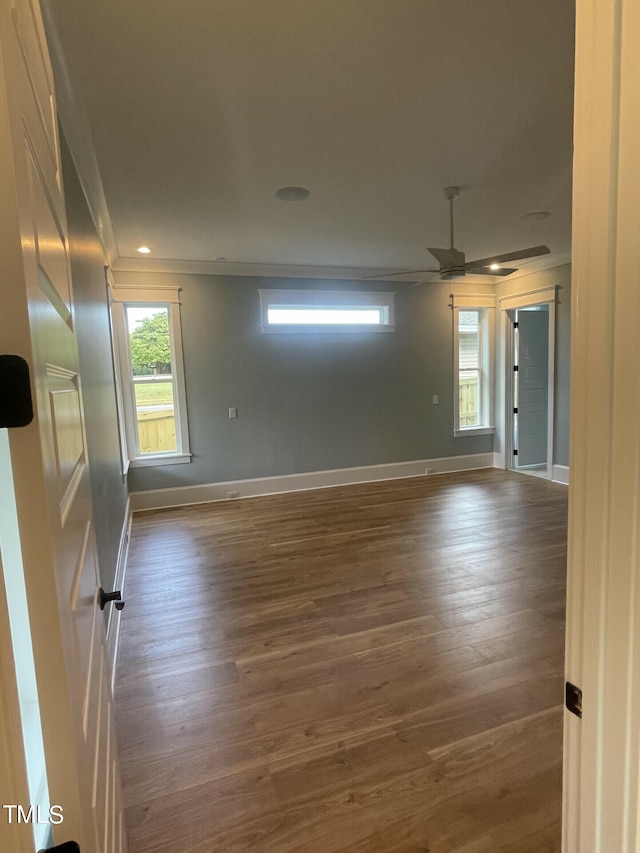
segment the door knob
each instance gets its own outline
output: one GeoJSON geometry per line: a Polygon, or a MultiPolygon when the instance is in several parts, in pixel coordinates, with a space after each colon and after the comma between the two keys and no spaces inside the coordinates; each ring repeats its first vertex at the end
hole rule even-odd
{"type": "Polygon", "coordinates": [[[101,586],[99,592],[99,597],[100,609],[104,610],[106,604],[113,601],[117,610],[121,611],[125,607],[125,602],[122,600],[121,591],[118,590],[110,592],[105,592],[101,586]]]}

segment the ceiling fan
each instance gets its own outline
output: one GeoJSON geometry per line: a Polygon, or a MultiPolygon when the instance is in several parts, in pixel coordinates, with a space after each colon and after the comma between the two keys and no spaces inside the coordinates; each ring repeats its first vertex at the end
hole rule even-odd
{"type": "Polygon", "coordinates": [[[507,262],[530,258],[551,253],[546,244],[466,262],[464,253],[454,247],[454,199],[460,195],[460,187],[454,186],[443,189],[445,196],[449,201],[450,209],[450,248],[444,248],[428,247],[427,249],[441,265],[437,268],[418,270],[413,270],[369,276],[366,278],[391,278],[395,275],[404,275],[428,272],[439,273],[440,279],[447,280],[463,276],[468,273],[475,275],[507,276],[517,271],[517,267],[504,267],[499,265],[507,262]]]}

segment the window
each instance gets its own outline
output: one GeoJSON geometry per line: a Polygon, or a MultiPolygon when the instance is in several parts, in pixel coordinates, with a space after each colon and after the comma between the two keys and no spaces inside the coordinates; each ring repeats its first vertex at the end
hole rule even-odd
{"type": "Polygon", "coordinates": [[[110,336],[115,403],[121,466],[121,474],[124,483],[127,474],[130,462],[128,457],[122,388],[121,370],[118,361],[118,352],[116,332],[114,325],[114,311],[113,307],[114,301],[113,291],[114,285],[113,276],[109,267],[105,267],[106,279],[106,292],[109,311],[108,315],[110,336]]]}
{"type": "Polygon", "coordinates": [[[454,400],[454,432],[456,436],[492,433],[494,429],[493,422],[493,345],[495,302],[493,297],[452,295],[454,334],[454,375],[455,379],[454,400]]]}
{"type": "Polygon", "coordinates": [[[260,290],[262,332],[364,331],[385,332],[394,330],[394,293],[363,291],[271,290],[260,290]]]}
{"type": "Polygon", "coordinates": [[[458,355],[459,359],[458,380],[459,427],[479,426],[481,421],[480,415],[479,398],[481,399],[483,378],[482,367],[482,354],[480,344],[480,338],[481,310],[458,310],[458,355]]]}
{"type": "Polygon", "coordinates": [[[127,452],[132,466],[167,464],[190,461],[182,353],[178,288],[140,288],[115,286],[113,292],[115,301],[112,307],[118,350],[119,371],[122,389],[127,452]]]}

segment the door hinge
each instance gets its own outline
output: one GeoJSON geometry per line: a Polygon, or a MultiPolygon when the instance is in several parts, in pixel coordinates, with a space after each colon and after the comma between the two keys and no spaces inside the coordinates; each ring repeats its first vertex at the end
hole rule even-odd
{"type": "Polygon", "coordinates": [[[514,372],[518,372],[519,368],[518,365],[514,365],[513,368],[514,372]]]}
{"type": "Polygon", "coordinates": [[[513,455],[516,456],[518,455],[518,450],[516,449],[513,450],[513,455]]]}
{"type": "Polygon", "coordinates": [[[517,321],[516,320],[513,324],[513,328],[515,329],[518,329],[519,325],[517,321]]]}
{"type": "Polygon", "coordinates": [[[518,414],[518,407],[514,407],[513,409],[513,413],[516,414],[518,414]]]}
{"type": "Polygon", "coordinates": [[[580,718],[582,718],[582,690],[569,682],[566,682],[565,689],[565,703],[568,710],[580,718]]]}

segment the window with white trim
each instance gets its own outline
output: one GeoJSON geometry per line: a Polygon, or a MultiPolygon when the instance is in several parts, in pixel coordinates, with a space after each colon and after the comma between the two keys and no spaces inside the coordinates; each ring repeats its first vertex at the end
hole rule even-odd
{"type": "Polygon", "coordinates": [[[121,372],[118,357],[117,333],[114,327],[114,312],[113,307],[114,299],[113,292],[114,284],[112,272],[109,267],[105,267],[106,279],[106,293],[109,312],[108,313],[114,387],[114,393],[116,409],[116,418],[120,455],[122,481],[125,481],[130,462],[127,449],[126,434],[121,378],[121,372]]]}
{"type": "Polygon", "coordinates": [[[263,332],[363,332],[386,332],[394,330],[394,293],[370,291],[271,290],[260,289],[261,320],[263,332]]]}
{"type": "Polygon", "coordinates": [[[174,287],[144,288],[115,286],[113,290],[114,301],[112,309],[118,354],[118,363],[122,392],[127,452],[132,467],[190,462],[179,304],[179,289],[174,287]]]}
{"type": "Polygon", "coordinates": [[[494,297],[452,295],[454,382],[454,435],[459,436],[494,433],[494,356],[495,302],[494,297]]]}

